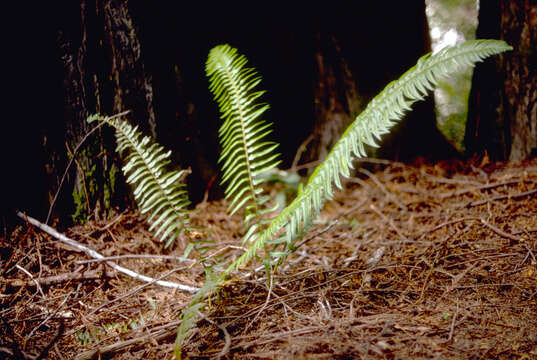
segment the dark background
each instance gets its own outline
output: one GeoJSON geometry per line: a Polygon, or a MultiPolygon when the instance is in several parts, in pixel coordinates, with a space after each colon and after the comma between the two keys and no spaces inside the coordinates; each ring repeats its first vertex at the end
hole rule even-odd
{"type": "MultiPolygon", "coordinates": [[[[84,61],[70,63],[82,71],[102,77],[98,97],[102,113],[113,116],[116,90],[106,82],[112,61],[104,33],[108,26],[102,8],[126,8],[129,28],[138,43],[143,73],[131,73],[127,76],[146,78],[151,86],[156,140],[174,153],[174,165],[193,169],[188,182],[191,200],[198,203],[217,172],[219,114],[209,90],[204,68],[209,49],[218,44],[228,43],[244,54],[264,78],[259,88],[268,91],[262,99],[272,105],[265,118],[275,124],[272,139],[279,142],[283,161],[281,168],[288,168],[300,144],[311,134],[317,136],[321,125],[328,120],[319,116],[319,108],[328,108],[335,102],[337,109],[350,113],[351,104],[345,102],[350,89],[341,85],[343,80],[352,82],[360,104],[365,104],[389,82],[396,79],[430,49],[424,1],[398,1],[307,4],[283,3],[227,4],[218,6],[206,3],[163,2],[104,0],[90,0],[11,5],[6,8],[4,68],[7,94],[1,127],[3,166],[2,206],[3,224],[9,223],[15,209],[25,210],[37,218],[45,218],[68,160],[65,141],[80,139],[88,129],[81,119],[95,111],[95,99],[83,91],[92,84],[78,84],[67,76],[66,53],[75,56],[82,54],[84,61]],[[65,94],[74,89],[82,93],[84,112],[75,114],[65,94]],[[318,91],[331,77],[336,79],[335,86],[325,94],[318,91]],[[320,71],[319,58],[323,58],[328,76],[320,71]],[[83,49],[79,45],[85,35],[88,45],[83,49]],[[81,3],[86,15],[81,18],[81,3]]],[[[420,155],[435,159],[459,156],[436,129],[432,102],[430,98],[418,106],[385,140],[378,156],[405,161],[420,155]]],[[[148,134],[150,129],[142,105],[146,99],[134,88],[124,87],[122,110],[132,109],[128,119],[148,134]]],[[[54,217],[65,220],[73,213],[72,195],[77,170],[73,165],[54,210],[54,217]]],[[[114,151],[112,130],[103,128],[101,137],[107,144],[112,162],[121,163],[114,151]]],[[[122,208],[132,204],[125,187],[119,189],[113,205],[122,208]]],[[[500,24],[496,28],[481,32],[482,37],[502,38],[500,24]]],[[[495,1],[485,9],[504,14],[504,1],[495,1]]],[[[222,190],[216,185],[209,190],[209,199],[221,198],[222,190]]],[[[495,86],[501,86],[500,65],[491,69],[499,75],[495,86]]],[[[312,159],[317,159],[318,148],[311,148],[312,159]]],[[[471,149],[480,152],[482,141],[471,149]]],[[[119,34],[115,41],[122,42],[119,34]]]]}

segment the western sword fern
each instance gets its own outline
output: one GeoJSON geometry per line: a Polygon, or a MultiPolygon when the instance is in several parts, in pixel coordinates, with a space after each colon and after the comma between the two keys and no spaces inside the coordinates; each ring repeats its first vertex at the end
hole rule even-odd
{"type": "Polygon", "coordinates": [[[397,80],[387,85],[383,91],[370,102],[366,108],[344,132],[323,163],[316,168],[302,192],[271,223],[262,233],[246,234],[252,238],[248,251],[244,253],[216,278],[210,278],[183,312],[183,319],[178,331],[175,352],[177,358],[181,358],[181,344],[195,323],[198,316],[198,311],[202,309],[205,301],[231,273],[250,261],[265,244],[272,242],[281,243],[285,246],[278,259],[281,262],[293,249],[294,242],[297,236],[307,230],[315,216],[319,213],[325,201],[333,196],[333,187],[342,188],[340,176],[349,176],[353,159],[366,155],[364,144],[377,147],[376,141],[392,127],[411,107],[414,102],[421,100],[437,85],[440,78],[446,77],[464,66],[471,66],[487,57],[513,49],[504,42],[496,40],[473,40],[452,47],[448,47],[433,55],[428,54],[419,59],[416,65],[410,69],[397,80]],[[277,241],[283,234],[285,241],[277,241]]]}
{"type": "MultiPolygon", "coordinates": [[[[247,60],[245,56],[237,54],[237,49],[233,48],[226,44],[216,46],[210,51],[206,64],[206,74],[210,79],[210,88],[219,106],[223,123],[218,131],[222,150],[219,161],[222,165],[223,173],[222,183],[227,183],[225,191],[226,197],[232,201],[229,207],[231,215],[246,205],[245,222],[248,226],[251,219],[260,216],[262,212],[260,206],[267,199],[260,196],[262,190],[259,185],[262,181],[258,175],[274,168],[279,164],[278,157],[274,152],[278,144],[263,139],[272,132],[270,123],[260,118],[270,106],[265,103],[256,102],[265,92],[253,90],[262,81],[255,69],[245,67],[247,60]]],[[[256,228],[258,224],[253,224],[251,228],[256,228]]]]}
{"type": "Polygon", "coordinates": [[[100,115],[92,115],[87,119],[88,123],[96,120],[103,121],[115,128],[117,143],[117,153],[128,153],[124,160],[125,164],[122,169],[127,178],[127,182],[135,186],[134,195],[142,213],[152,213],[148,219],[151,224],[150,228],[161,241],[166,241],[165,247],[168,247],[181,231],[188,228],[188,220],[186,208],[190,203],[182,181],[185,175],[185,171],[167,171],[166,166],[170,163],[169,158],[171,151],[165,152],[163,147],[152,141],[149,136],[143,137],[136,127],[132,127],[127,121],[116,118],[104,117],[100,115]]]}

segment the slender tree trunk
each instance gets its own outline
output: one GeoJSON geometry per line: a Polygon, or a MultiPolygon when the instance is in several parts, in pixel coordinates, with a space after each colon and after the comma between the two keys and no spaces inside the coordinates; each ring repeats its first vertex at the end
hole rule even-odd
{"type": "Polygon", "coordinates": [[[490,0],[481,2],[477,38],[495,38],[504,40],[514,47],[513,51],[490,59],[478,65],[474,74],[472,91],[470,97],[469,116],[465,140],[469,154],[486,152],[493,160],[519,161],[537,153],[537,65],[537,2],[533,0],[490,0]]]}

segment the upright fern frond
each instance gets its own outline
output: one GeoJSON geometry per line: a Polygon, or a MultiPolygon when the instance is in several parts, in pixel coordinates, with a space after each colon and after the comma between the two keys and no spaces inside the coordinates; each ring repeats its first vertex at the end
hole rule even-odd
{"type": "Polygon", "coordinates": [[[150,228],[161,241],[166,241],[165,247],[168,247],[181,231],[188,228],[188,220],[186,208],[190,203],[182,181],[186,171],[166,171],[165,167],[170,163],[169,158],[171,151],[165,152],[163,147],[152,141],[149,136],[143,137],[136,127],[132,127],[128,122],[117,118],[103,117],[99,115],[91,115],[87,121],[91,122],[96,120],[103,121],[115,128],[118,153],[126,153],[125,164],[122,169],[127,179],[127,182],[135,187],[134,195],[142,213],[151,213],[148,220],[151,224],[150,228]]]}
{"type": "Polygon", "coordinates": [[[268,104],[255,102],[265,91],[252,91],[260,83],[261,78],[253,68],[246,68],[247,59],[242,55],[237,55],[237,50],[227,45],[220,45],[215,47],[210,51],[206,65],[206,73],[210,81],[210,88],[219,106],[223,123],[219,130],[219,134],[222,150],[219,160],[222,164],[223,174],[222,182],[227,184],[225,192],[226,198],[231,199],[230,209],[232,214],[236,212],[246,204],[252,207],[252,213],[258,214],[259,196],[261,192],[258,176],[262,173],[276,167],[279,163],[278,154],[273,153],[279,144],[263,140],[271,131],[271,124],[259,118],[269,108],[268,104]]]}
{"type": "MultiPolygon", "coordinates": [[[[316,215],[321,211],[324,201],[332,197],[334,185],[341,189],[340,176],[349,177],[353,158],[366,156],[364,144],[377,147],[376,139],[387,132],[410,109],[413,103],[424,98],[438,83],[439,79],[446,77],[464,66],[471,66],[487,57],[513,49],[504,42],[496,40],[473,40],[452,47],[448,47],[433,55],[428,54],[419,59],[416,65],[405,73],[401,78],[388,84],[384,90],[368,104],[366,108],[345,131],[323,163],[316,168],[302,192],[271,223],[262,233],[253,235],[253,241],[248,250],[230,265],[215,282],[212,278],[199,297],[195,297],[190,306],[198,309],[204,298],[211,295],[214,291],[227,277],[231,273],[250,261],[265,244],[277,241],[276,237],[284,235],[285,248],[279,260],[283,260],[293,249],[293,245],[297,235],[307,230],[316,215]]],[[[188,330],[195,322],[196,312],[186,310],[182,313],[186,324],[178,330],[178,340],[184,339],[188,330]]],[[[176,354],[180,356],[180,340],[176,347],[176,354]]]]}

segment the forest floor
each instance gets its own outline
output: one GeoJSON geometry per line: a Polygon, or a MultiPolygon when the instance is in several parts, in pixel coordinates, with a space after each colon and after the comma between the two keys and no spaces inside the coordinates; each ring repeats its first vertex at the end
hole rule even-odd
{"type": "MultiPolygon", "coordinates": [[[[451,162],[407,165],[392,162],[373,172],[362,170],[327,203],[316,224],[275,276],[270,291],[262,269],[253,275],[255,264],[237,272],[212,301],[185,344],[184,353],[188,358],[309,359],[537,359],[537,159],[521,164],[451,162]]],[[[171,359],[180,313],[193,294],[141,281],[116,271],[113,267],[21,220],[21,224],[8,241],[1,239],[0,288],[0,358],[102,359],[171,359]]],[[[197,262],[181,262],[186,237],[166,251],[152,238],[142,215],[128,211],[107,219],[95,219],[64,231],[66,236],[107,257],[117,257],[107,260],[144,275],[194,287],[202,286],[205,272],[197,262]]],[[[227,216],[225,202],[200,202],[190,220],[201,230],[190,234],[195,240],[213,239],[210,259],[235,259],[243,250],[241,216],[227,216]]],[[[274,186],[273,194],[284,190],[274,186]]]]}

